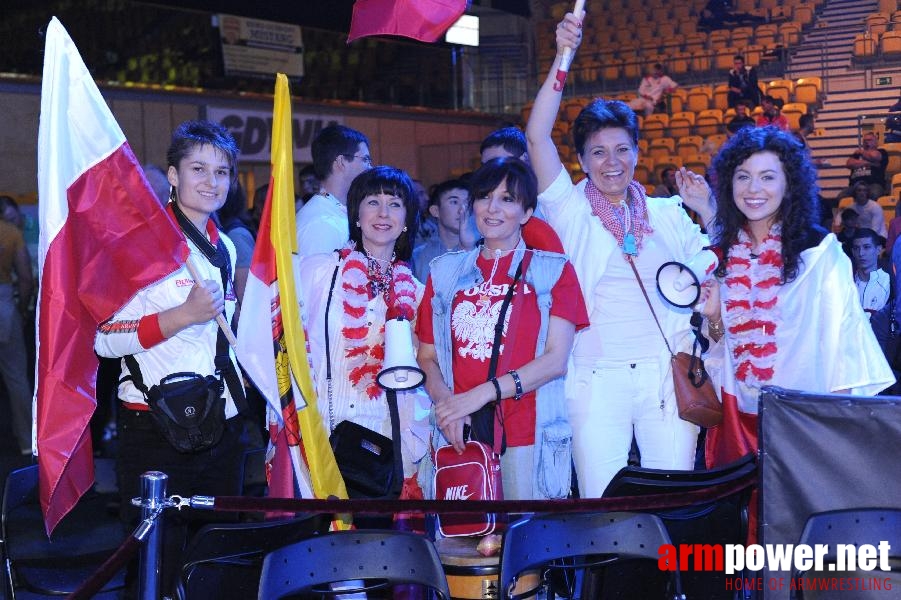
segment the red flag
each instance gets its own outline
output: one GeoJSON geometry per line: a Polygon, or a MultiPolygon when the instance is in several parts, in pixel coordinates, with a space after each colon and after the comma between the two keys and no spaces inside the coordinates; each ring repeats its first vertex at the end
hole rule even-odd
{"type": "Polygon", "coordinates": [[[366,36],[389,35],[407,37],[425,42],[436,42],[445,31],[464,14],[468,0],[356,0],[354,5],[351,26],[347,42],[366,36]]]}
{"type": "Polygon", "coordinates": [[[36,412],[40,479],[40,498],[48,534],[93,483],[93,457],[88,424],[94,410],[97,361],[92,349],[97,326],[126,304],[136,292],[177,270],[189,254],[183,237],[160,206],[122,132],[96,86],[70,37],[55,17],[47,27],[38,148],[39,210],[40,220],[38,330],[36,412]]]}

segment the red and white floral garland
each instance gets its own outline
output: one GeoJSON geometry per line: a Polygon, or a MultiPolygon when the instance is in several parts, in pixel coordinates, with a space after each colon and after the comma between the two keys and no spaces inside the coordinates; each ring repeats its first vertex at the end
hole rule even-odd
{"type": "MultiPolygon", "coordinates": [[[[375,380],[381,370],[384,357],[384,322],[379,327],[378,332],[371,332],[367,317],[367,305],[374,297],[369,275],[366,256],[359,251],[346,249],[340,254],[345,261],[342,271],[343,307],[343,323],[342,334],[344,341],[347,375],[354,388],[373,399],[380,398],[382,391],[375,380]]],[[[412,321],[415,315],[416,303],[416,285],[409,267],[401,261],[393,263],[393,277],[388,291],[386,319],[401,317],[412,321]]]]}
{"type": "Polygon", "coordinates": [[[752,387],[760,387],[773,379],[777,348],[775,333],[781,322],[778,301],[778,292],[781,282],[783,263],[782,258],[781,225],[772,226],[767,236],[760,245],[756,259],[752,259],[753,246],[749,234],[743,230],[739,230],[738,243],[730,248],[726,268],[725,284],[728,290],[725,306],[724,320],[728,331],[733,340],[732,354],[736,364],[736,378],[752,387]]]}

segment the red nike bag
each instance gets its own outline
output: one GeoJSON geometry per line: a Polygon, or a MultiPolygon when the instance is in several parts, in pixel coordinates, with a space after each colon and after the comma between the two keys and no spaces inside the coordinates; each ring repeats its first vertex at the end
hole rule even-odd
{"type": "MultiPolygon", "coordinates": [[[[434,478],[435,498],[439,500],[499,500],[503,498],[500,464],[500,457],[486,444],[473,440],[467,441],[462,455],[450,445],[440,447],[435,451],[434,462],[436,468],[434,478]]],[[[493,533],[498,529],[498,521],[495,513],[462,513],[458,514],[438,515],[438,530],[444,537],[477,536],[493,533]]]]}

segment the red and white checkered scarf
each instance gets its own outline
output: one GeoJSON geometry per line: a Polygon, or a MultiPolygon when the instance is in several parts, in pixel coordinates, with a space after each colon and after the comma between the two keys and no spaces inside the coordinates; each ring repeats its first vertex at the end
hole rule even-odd
{"type": "MultiPolygon", "coordinates": [[[[623,248],[625,233],[623,223],[614,212],[616,210],[613,204],[605,194],[599,190],[589,178],[585,190],[586,196],[592,208],[592,213],[600,219],[605,228],[613,234],[619,247],[623,248]]],[[[649,224],[645,189],[641,184],[634,180],[628,185],[626,208],[630,213],[632,226],[631,231],[635,238],[637,250],[642,250],[642,239],[644,235],[653,233],[653,229],[649,224]]]]}

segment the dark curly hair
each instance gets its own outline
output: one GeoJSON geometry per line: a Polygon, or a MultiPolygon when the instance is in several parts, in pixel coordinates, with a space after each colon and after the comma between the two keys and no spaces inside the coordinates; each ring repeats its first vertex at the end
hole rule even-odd
{"type": "MultiPolygon", "coordinates": [[[[781,225],[783,270],[782,283],[790,282],[798,276],[801,252],[819,243],[827,233],[819,226],[818,193],[815,169],[805,148],[795,137],[774,127],[769,126],[760,128],[742,128],[720,150],[712,161],[712,181],[717,200],[717,211],[711,231],[716,232],[715,246],[719,248],[723,257],[728,257],[729,249],[737,243],[739,229],[746,227],[747,219],[734,202],[732,179],[737,167],[755,153],[767,151],[773,152],[780,160],[786,179],[786,191],[776,219],[781,225]]],[[[716,271],[719,277],[725,276],[725,259],[716,271]]]]}
{"type": "Polygon", "coordinates": [[[406,210],[405,223],[406,229],[395,242],[394,251],[397,259],[408,262],[412,255],[413,246],[417,231],[417,222],[418,202],[414,193],[412,181],[405,171],[389,166],[377,166],[361,173],[352,182],[348,192],[347,203],[350,240],[354,241],[358,250],[363,251],[362,229],[357,225],[361,205],[366,197],[371,195],[386,194],[392,195],[401,199],[406,210]]]}

